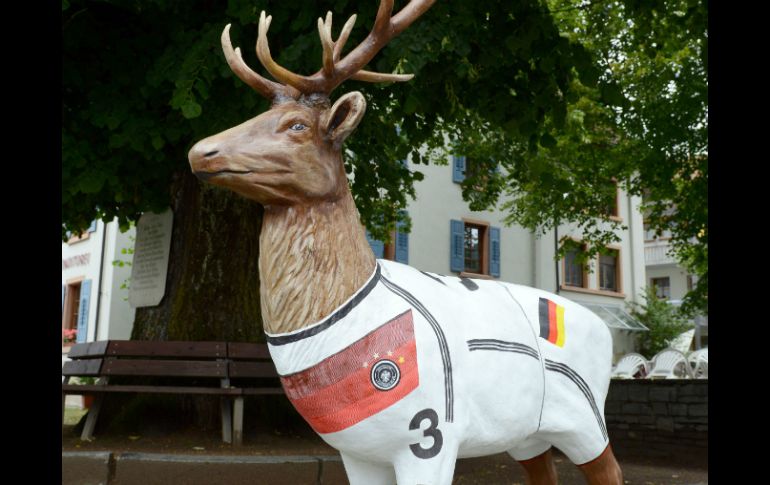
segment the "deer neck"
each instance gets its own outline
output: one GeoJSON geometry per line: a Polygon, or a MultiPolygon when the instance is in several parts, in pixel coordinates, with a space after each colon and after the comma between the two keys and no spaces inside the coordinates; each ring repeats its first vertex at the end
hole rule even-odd
{"type": "Polygon", "coordinates": [[[260,240],[260,247],[261,305],[265,331],[272,334],[289,332],[301,329],[324,318],[345,302],[349,297],[364,285],[375,269],[375,257],[369,245],[351,194],[346,190],[341,198],[309,206],[266,206],[260,240]]]}

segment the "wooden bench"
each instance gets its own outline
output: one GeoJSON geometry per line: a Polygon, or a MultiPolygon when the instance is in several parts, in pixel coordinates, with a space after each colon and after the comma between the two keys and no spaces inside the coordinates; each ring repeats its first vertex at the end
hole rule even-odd
{"type": "Polygon", "coordinates": [[[265,344],[225,342],[139,341],[112,340],[79,344],[72,347],[68,355],[71,360],[65,363],[62,370],[62,417],[66,394],[94,395],[94,402],[89,410],[81,438],[88,441],[92,436],[105,394],[110,393],[139,393],[221,395],[222,440],[228,443],[242,444],[243,431],[243,395],[284,394],[265,344]],[[152,377],[173,378],[174,384],[114,384],[110,381],[115,377],[147,378],[152,377]],[[97,379],[96,384],[70,384],[71,377],[92,377],[97,379]]]}

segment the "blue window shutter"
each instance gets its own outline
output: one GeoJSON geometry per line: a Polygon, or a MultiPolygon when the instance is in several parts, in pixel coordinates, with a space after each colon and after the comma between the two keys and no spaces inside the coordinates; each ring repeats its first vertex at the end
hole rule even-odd
{"type": "Polygon", "coordinates": [[[464,223],[459,220],[451,220],[450,223],[450,271],[456,272],[460,272],[464,271],[464,223]]]}
{"type": "Polygon", "coordinates": [[[496,227],[490,227],[489,248],[490,253],[489,265],[489,269],[491,276],[500,277],[500,229],[496,227]]]}
{"type": "Polygon", "coordinates": [[[453,182],[458,183],[462,182],[465,177],[465,170],[466,156],[453,156],[453,182]]]}
{"type": "Polygon", "coordinates": [[[96,230],[97,224],[97,220],[93,220],[89,228],[88,227],[88,232],[95,232],[96,230]]]}
{"type": "Polygon", "coordinates": [[[367,240],[376,258],[380,259],[384,258],[384,243],[380,241],[373,239],[368,231],[366,231],[367,240]]]}
{"type": "Polygon", "coordinates": [[[396,261],[404,264],[408,264],[408,245],[409,237],[408,233],[400,231],[404,224],[403,222],[399,221],[397,224],[395,242],[396,246],[395,251],[395,257],[396,261]]]}
{"type": "Polygon", "coordinates": [[[81,343],[86,342],[88,324],[89,306],[92,280],[84,280],[81,285],[79,311],[77,325],[77,343],[81,343]]]}
{"type": "Polygon", "coordinates": [[[62,285],[62,313],[63,311],[63,306],[65,298],[66,290],[66,285],[62,285]]]}

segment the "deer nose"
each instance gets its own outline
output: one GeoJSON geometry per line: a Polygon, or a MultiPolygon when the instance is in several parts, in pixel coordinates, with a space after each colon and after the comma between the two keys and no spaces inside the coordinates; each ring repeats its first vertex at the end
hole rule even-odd
{"type": "Polygon", "coordinates": [[[216,146],[212,144],[199,142],[191,148],[188,154],[188,158],[194,172],[195,171],[201,168],[201,164],[205,163],[209,159],[220,153],[216,146]]]}

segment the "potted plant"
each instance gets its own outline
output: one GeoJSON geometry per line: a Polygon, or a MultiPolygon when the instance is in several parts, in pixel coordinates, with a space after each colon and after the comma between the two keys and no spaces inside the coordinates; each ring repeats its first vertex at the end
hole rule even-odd
{"type": "MultiPolygon", "coordinates": [[[[93,404],[94,396],[93,394],[82,394],[83,404],[84,409],[90,409],[91,405],[93,404]]],[[[78,383],[82,385],[92,385],[96,383],[96,377],[78,377],[78,383]]]]}
{"type": "Polygon", "coordinates": [[[77,337],[77,330],[75,329],[62,329],[62,333],[63,341],[64,344],[71,344],[75,342],[77,337]]]}

